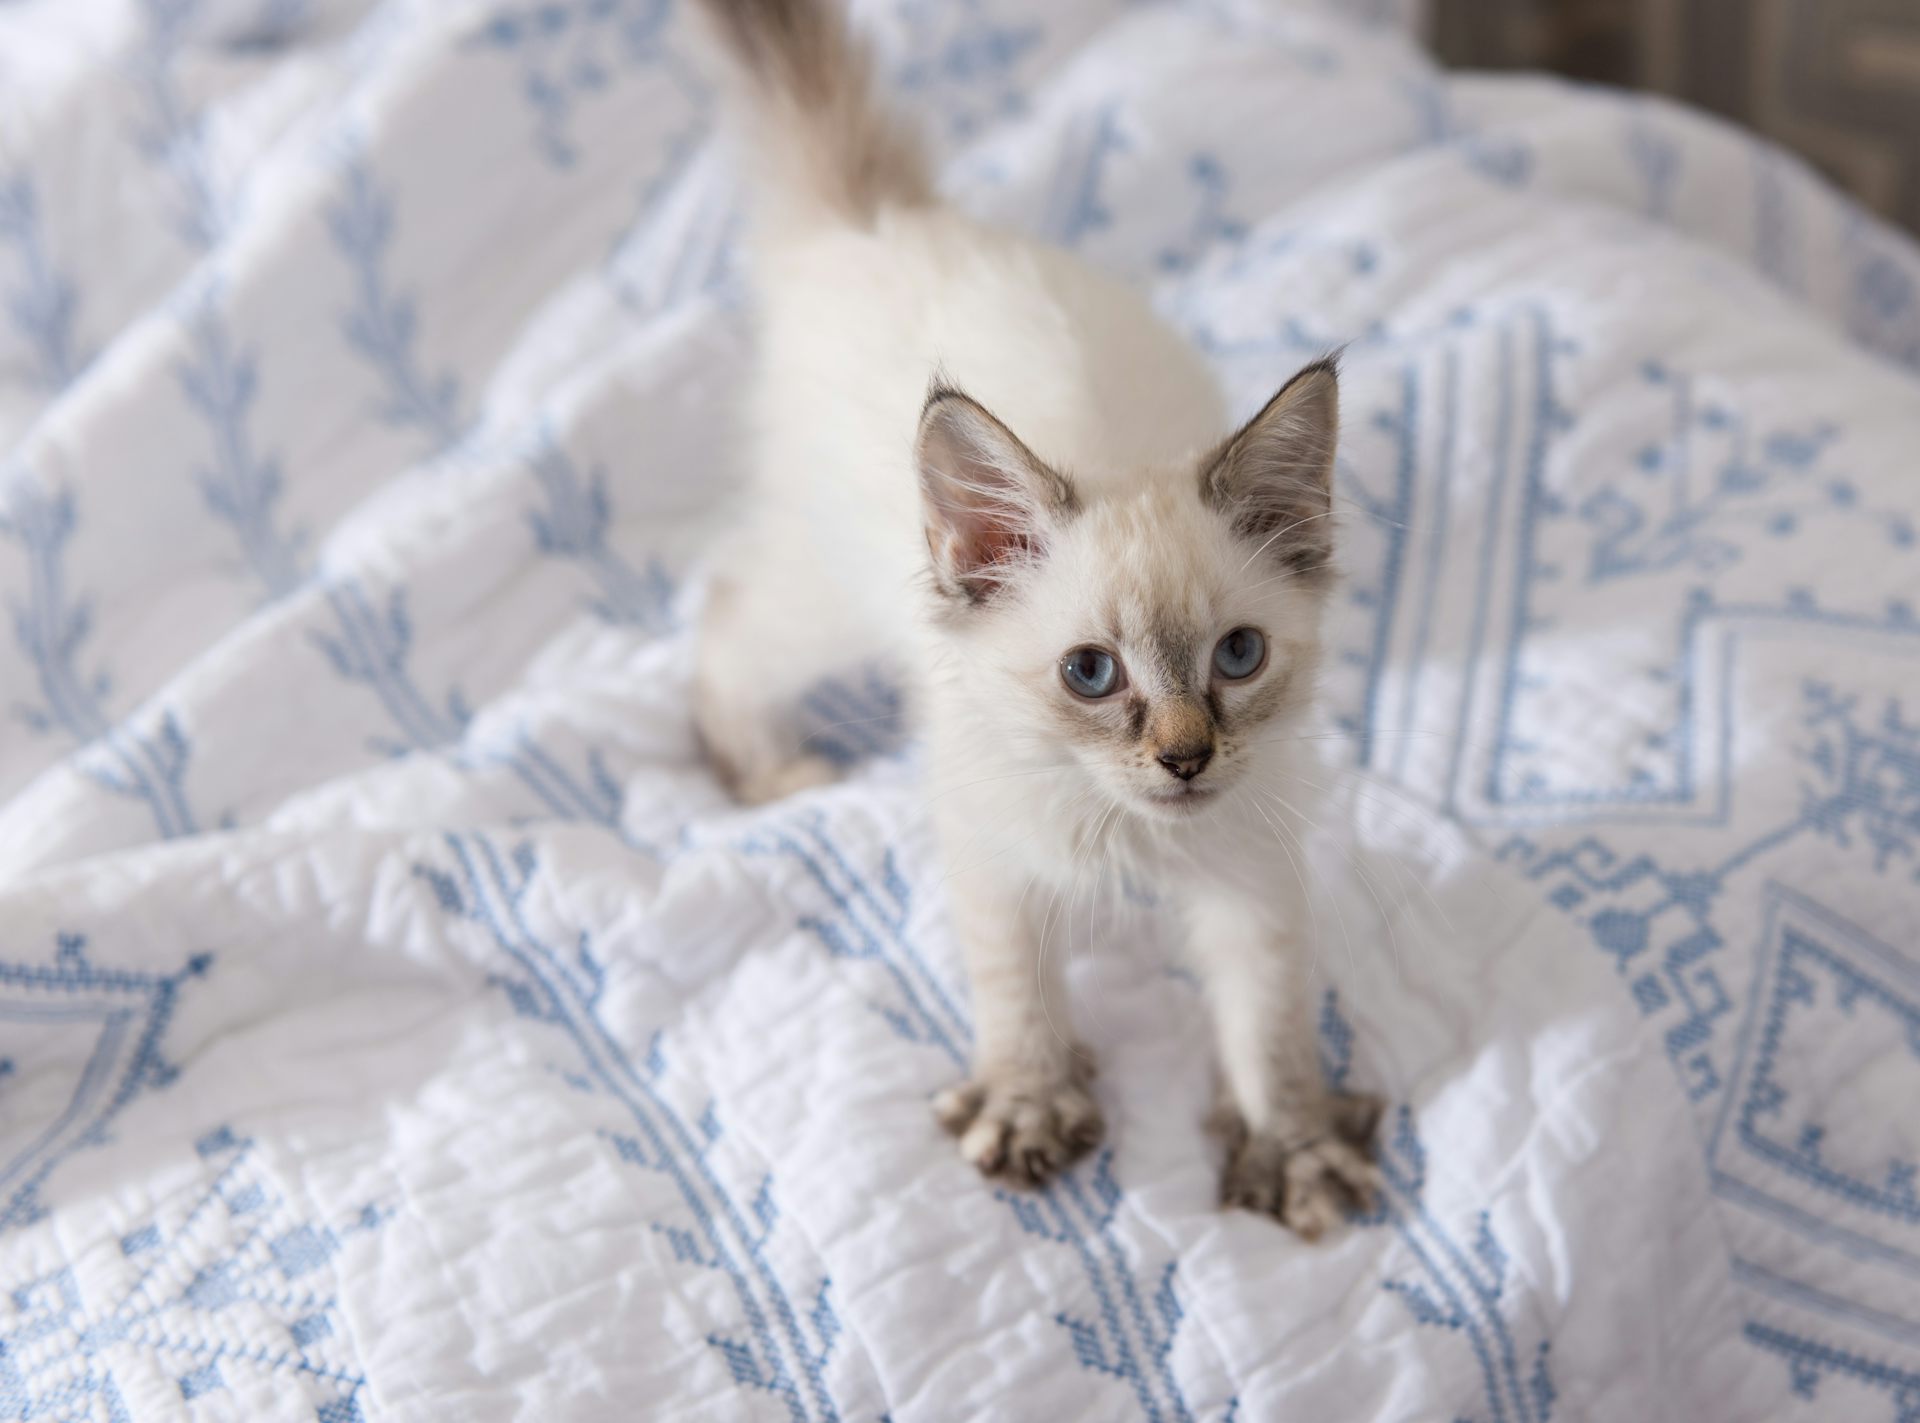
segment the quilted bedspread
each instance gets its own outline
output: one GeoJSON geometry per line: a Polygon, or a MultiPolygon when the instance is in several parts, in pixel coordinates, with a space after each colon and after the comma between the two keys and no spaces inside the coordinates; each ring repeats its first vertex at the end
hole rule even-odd
{"type": "Polygon", "coordinates": [[[1206,1022],[1151,884],[1107,882],[1061,916],[1076,1019],[1102,1058],[1108,1145],[1043,1195],[995,1189],[962,1165],[927,1109],[965,1062],[971,1026],[915,749],[887,668],[847,667],[807,700],[846,781],[754,812],[730,804],[694,748],[686,692],[703,554],[739,475],[736,417],[752,311],[734,255],[740,206],[703,54],[666,0],[0,0],[0,1336],[0,1417],[30,1419],[1476,1420],[1914,1420],[1920,1400],[1920,253],[1782,154],[1670,105],[1536,79],[1442,75],[1395,4],[1306,0],[877,0],[860,8],[903,106],[928,128],[955,199],[1147,285],[1246,409],[1307,358],[1344,343],[1343,583],[1331,623],[1314,887],[1317,1009],[1328,1076],[1387,1096],[1382,1205],[1318,1247],[1216,1204],[1206,1022]]]}

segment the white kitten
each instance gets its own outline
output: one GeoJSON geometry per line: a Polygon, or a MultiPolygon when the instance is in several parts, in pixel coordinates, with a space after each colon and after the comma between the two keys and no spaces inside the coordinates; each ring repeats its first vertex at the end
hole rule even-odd
{"type": "Polygon", "coordinates": [[[878,655],[905,669],[928,736],[955,920],[967,952],[977,1030],[973,1078],[937,1101],[938,1115],[982,1172],[1039,1184],[1096,1144],[1103,1130],[1084,1049],[1070,1041],[1047,921],[1094,864],[1122,864],[1179,899],[1218,1030],[1229,1154],[1223,1195],[1315,1236],[1376,1188],[1366,1149],[1378,1104],[1328,1094],[1318,1067],[1301,884],[1290,731],[1312,696],[1331,552],[1330,484],[1338,418],[1334,365],[1309,365],[1231,438],[1208,371],[1137,295],[1052,249],[974,224],[937,200],[914,143],[871,97],[867,61],[831,0],[702,0],[734,61],[761,179],[755,258],[763,326],[753,489],[738,542],[724,551],[701,635],[696,709],[704,742],[741,798],[761,801],[831,778],[833,767],[806,752],[792,715],[799,694],[824,673],[878,655]]]}

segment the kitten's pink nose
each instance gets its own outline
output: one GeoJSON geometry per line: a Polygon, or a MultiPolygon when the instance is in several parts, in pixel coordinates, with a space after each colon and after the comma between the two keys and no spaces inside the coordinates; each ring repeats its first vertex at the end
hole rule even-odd
{"type": "Polygon", "coordinates": [[[1210,744],[1194,747],[1172,748],[1158,755],[1158,760],[1169,773],[1183,781],[1189,781],[1199,774],[1210,761],[1213,749],[1210,744]]]}

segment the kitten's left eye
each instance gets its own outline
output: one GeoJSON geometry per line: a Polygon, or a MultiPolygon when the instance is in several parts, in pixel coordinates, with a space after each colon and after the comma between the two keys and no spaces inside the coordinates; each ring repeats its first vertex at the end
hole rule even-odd
{"type": "Polygon", "coordinates": [[[1258,671],[1264,663],[1266,656],[1266,645],[1264,637],[1259,631],[1250,627],[1242,627],[1231,631],[1220,640],[1214,651],[1214,667],[1221,676],[1229,680],[1243,680],[1258,671]]]}
{"type": "Polygon", "coordinates": [[[1117,659],[1105,650],[1095,647],[1082,647],[1069,652],[1061,662],[1062,676],[1069,689],[1082,698],[1095,701],[1109,696],[1122,685],[1122,673],[1117,659]]]}

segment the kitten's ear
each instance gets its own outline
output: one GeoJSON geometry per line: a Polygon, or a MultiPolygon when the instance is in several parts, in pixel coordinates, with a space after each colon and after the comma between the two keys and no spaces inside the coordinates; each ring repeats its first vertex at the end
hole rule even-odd
{"type": "Polygon", "coordinates": [[[1011,571],[1043,557],[1050,534],[1079,507],[1076,494],[1069,480],[1045,464],[984,407],[957,390],[936,384],[923,409],[915,448],[932,563],[937,585],[948,596],[978,603],[990,597],[1011,571]]]}
{"type": "Polygon", "coordinates": [[[1292,377],[1244,427],[1226,441],[1203,466],[1200,482],[1202,500],[1230,520],[1237,532],[1260,543],[1265,551],[1304,577],[1324,575],[1333,550],[1331,510],[1332,482],[1339,421],[1337,369],[1331,358],[1308,365],[1292,377]]]}

